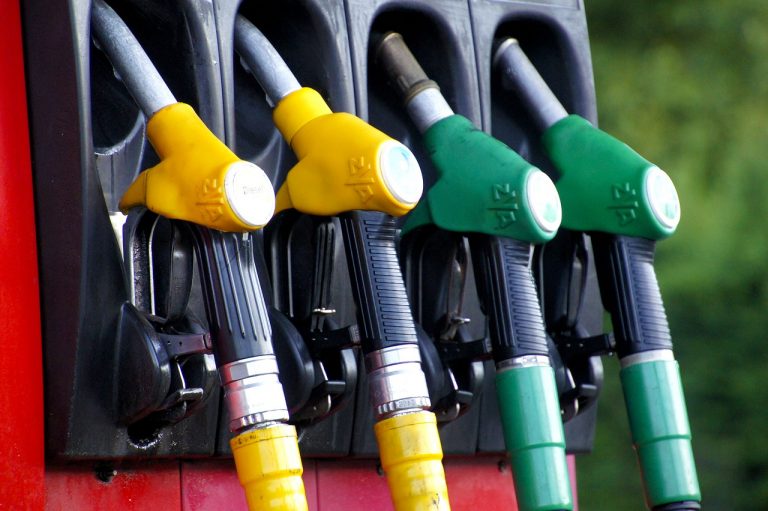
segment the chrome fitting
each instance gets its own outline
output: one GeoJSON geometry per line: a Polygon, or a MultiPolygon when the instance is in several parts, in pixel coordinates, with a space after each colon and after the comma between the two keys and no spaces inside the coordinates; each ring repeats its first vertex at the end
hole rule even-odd
{"type": "Polygon", "coordinates": [[[659,361],[675,361],[673,350],[669,349],[660,349],[658,350],[651,350],[628,355],[620,359],[620,364],[622,369],[629,367],[636,364],[659,361]]]}
{"type": "Polygon", "coordinates": [[[219,373],[224,391],[224,397],[230,420],[229,429],[234,432],[250,427],[257,427],[263,423],[288,420],[289,416],[282,386],[278,377],[278,366],[274,355],[265,355],[235,361],[219,368],[219,373]]]}
{"type": "Polygon", "coordinates": [[[421,133],[425,132],[433,125],[439,121],[455,114],[441,93],[438,88],[426,88],[415,95],[406,103],[406,108],[410,117],[421,133]]]}
{"type": "Polygon", "coordinates": [[[541,366],[550,367],[551,365],[549,357],[545,355],[525,355],[523,356],[511,358],[497,363],[496,368],[498,373],[514,369],[541,366]]]}
{"type": "Polygon", "coordinates": [[[410,344],[386,348],[369,353],[366,357],[366,365],[368,374],[370,398],[377,421],[389,417],[408,411],[427,410],[431,407],[425,375],[421,368],[421,362],[418,345],[410,344]]]}

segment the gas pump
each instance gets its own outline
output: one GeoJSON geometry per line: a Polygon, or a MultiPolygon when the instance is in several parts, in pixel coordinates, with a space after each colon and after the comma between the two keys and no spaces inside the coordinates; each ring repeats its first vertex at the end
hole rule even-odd
{"type": "Polygon", "coordinates": [[[691,436],[678,364],[674,358],[671,338],[661,295],[653,266],[655,242],[673,234],[680,220],[680,206],[676,190],[668,175],[620,141],[599,130],[583,118],[567,113],[523,51],[516,39],[508,38],[500,44],[495,55],[496,66],[532,113],[540,130],[545,149],[560,174],[556,185],[563,204],[563,225],[570,229],[589,233],[594,249],[602,300],[612,319],[621,369],[620,375],[634,444],[640,464],[648,507],[654,510],[699,510],[701,498],[691,446],[691,436]]]}

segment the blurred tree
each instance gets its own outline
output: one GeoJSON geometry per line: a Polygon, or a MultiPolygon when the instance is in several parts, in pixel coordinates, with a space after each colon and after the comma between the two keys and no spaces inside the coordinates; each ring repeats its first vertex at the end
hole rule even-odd
{"type": "MultiPolygon", "coordinates": [[[[768,217],[768,51],[768,5],[762,0],[681,0],[674,2],[618,2],[606,0],[586,0],[600,122],[600,127],[627,142],[670,174],[678,187],[684,213],[677,234],[658,245],[657,270],[683,375],[705,510],[768,509],[768,393],[762,387],[768,374],[768,347],[764,325],[768,317],[768,229],[760,221],[768,217]]],[[[615,361],[606,360],[606,388],[601,404],[595,452],[579,459],[580,501],[583,510],[641,510],[639,475],[631,449],[615,361]]]]}

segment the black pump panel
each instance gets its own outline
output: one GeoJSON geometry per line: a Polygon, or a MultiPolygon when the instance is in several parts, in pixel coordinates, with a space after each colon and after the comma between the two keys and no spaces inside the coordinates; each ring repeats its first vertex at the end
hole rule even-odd
{"type": "MultiPolygon", "coordinates": [[[[125,421],[126,408],[115,402],[120,382],[132,365],[123,361],[121,354],[135,354],[151,347],[141,330],[130,326],[123,311],[131,296],[119,242],[109,218],[123,192],[140,170],[153,163],[154,154],[145,142],[143,117],[102,53],[90,42],[90,1],[74,0],[54,5],[40,0],[23,4],[29,90],[40,261],[45,362],[46,444],[50,456],[66,458],[114,458],[213,454],[218,413],[218,388],[214,386],[203,408],[187,419],[160,427],[135,428],[125,421]]],[[[212,93],[220,88],[216,66],[178,65],[199,61],[206,48],[193,49],[194,35],[205,31],[207,15],[203,3],[187,12],[155,5],[151,11],[145,6],[114,2],[113,7],[123,16],[171,85],[179,99],[192,103],[215,131],[222,132],[220,95],[212,93]],[[158,32],[159,25],[148,20],[173,20],[173,25],[158,32]]],[[[161,387],[145,390],[162,393],[169,379],[163,369],[153,381],[161,387]]],[[[205,364],[198,369],[208,374],[205,364]]]]}
{"type": "MultiPolygon", "coordinates": [[[[188,296],[159,295],[156,307],[147,311],[149,293],[162,293],[163,280],[153,286],[137,286],[129,274],[120,240],[113,226],[119,198],[138,173],[159,161],[146,137],[146,121],[108,60],[90,38],[90,0],[22,2],[36,207],[45,370],[46,444],[49,460],[228,456],[230,434],[218,384],[210,385],[215,372],[210,354],[198,353],[185,364],[173,364],[174,349],[162,336],[185,330],[184,347],[203,342],[206,326],[197,266],[185,274],[187,260],[155,259],[151,263],[169,269],[193,289],[188,296]],[[142,378],[142,396],[129,396],[132,378],[142,378]],[[181,380],[206,394],[201,400],[196,390],[175,388],[181,380]]],[[[596,122],[596,109],[583,0],[235,0],[164,2],[149,0],[112,0],[108,1],[134,33],[178,100],[191,104],[210,129],[242,157],[265,169],[277,191],[297,159],[272,123],[272,110],[256,80],[243,68],[233,48],[233,23],[240,12],[267,36],[303,85],[317,89],[334,111],[353,112],[411,148],[420,162],[427,188],[436,176],[416,129],[373,60],[371,47],[388,30],[400,32],[430,77],[437,82],[451,107],[552,174],[529,115],[490,67],[495,46],[501,38],[515,36],[567,109],[596,122]]],[[[378,456],[364,365],[356,347],[348,350],[340,363],[325,368],[350,379],[351,397],[329,417],[305,421],[301,404],[311,401],[311,385],[294,377],[320,379],[311,344],[299,332],[313,311],[309,295],[316,253],[311,242],[323,231],[334,261],[330,290],[334,312],[328,323],[338,333],[357,321],[346,259],[336,220],[324,226],[291,223],[290,214],[279,216],[259,235],[255,257],[263,292],[274,314],[275,342],[294,343],[275,351],[284,358],[282,379],[297,417],[302,455],[308,457],[378,456]]],[[[549,333],[556,341],[559,335],[595,335],[601,333],[602,313],[589,244],[584,236],[563,230],[553,242],[536,251],[535,272],[549,333]]],[[[471,376],[483,384],[462,417],[439,425],[445,454],[451,455],[504,452],[493,381],[493,362],[471,376]]],[[[597,408],[594,398],[565,427],[570,452],[591,450],[597,408]]],[[[463,299],[469,323],[462,328],[467,341],[482,339],[486,330],[475,289],[471,259],[463,299]]],[[[435,329],[448,288],[435,285],[434,304],[411,303],[415,318],[425,330],[435,329]]],[[[602,375],[598,357],[575,368],[575,376],[598,381],[602,375]]],[[[428,367],[441,384],[431,386],[436,397],[446,394],[446,374],[435,364],[428,367]]],[[[147,249],[147,239],[139,239],[124,252],[147,249]]],[[[141,220],[132,213],[127,232],[141,220]]]]}

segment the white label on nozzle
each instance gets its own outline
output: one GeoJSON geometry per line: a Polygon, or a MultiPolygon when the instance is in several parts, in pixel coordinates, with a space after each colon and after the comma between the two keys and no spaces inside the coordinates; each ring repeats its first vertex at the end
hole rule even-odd
{"type": "Polygon", "coordinates": [[[410,150],[401,143],[391,140],[384,143],[380,146],[378,156],[380,172],[387,190],[400,202],[410,206],[418,203],[423,191],[423,180],[419,164],[410,150]]]}
{"type": "Polygon", "coordinates": [[[672,230],[676,228],[680,220],[681,211],[678,194],[674,185],[670,177],[662,170],[655,166],[648,169],[645,178],[645,187],[646,197],[653,213],[656,219],[665,227],[672,230]]]}
{"type": "Polygon", "coordinates": [[[525,186],[528,203],[533,216],[539,227],[548,233],[555,232],[560,226],[562,219],[562,208],[559,195],[553,182],[545,173],[539,170],[535,170],[529,174],[525,186]]]}
{"type": "Polygon", "coordinates": [[[251,227],[256,228],[263,226],[271,219],[275,208],[275,195],[271,182],[262,169],[256,165],[245,161],[240,161],[230,164],[227,170],[225,180],[225,195],[231,208],[240,221],[251,227]]]}

